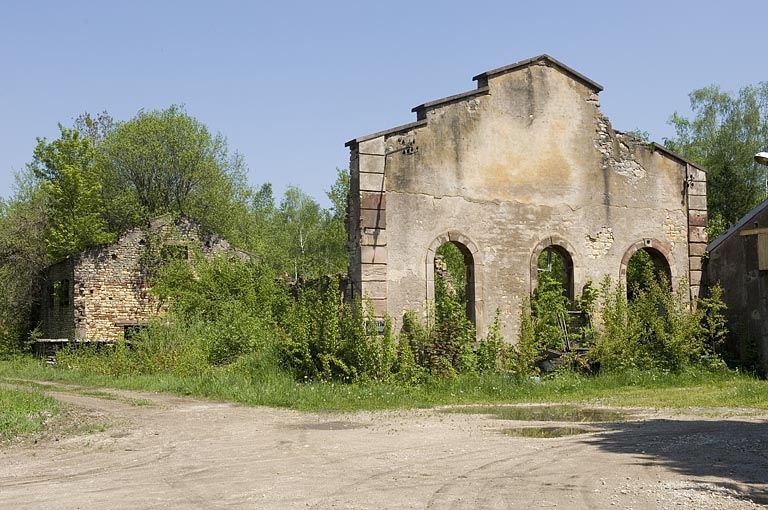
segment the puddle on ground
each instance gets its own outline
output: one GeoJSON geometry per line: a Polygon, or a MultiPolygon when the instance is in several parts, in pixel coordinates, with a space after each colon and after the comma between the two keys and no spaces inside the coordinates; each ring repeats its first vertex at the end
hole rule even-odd
{"type": "Polygon", "coordinates": [[[597,408],[586,408],[569,405],[539,405],[535,406],[469,406],[444,409],[443,413],[482,414],[492,415],[495,419],[526,421],[586,422],[612,422],[625,421],[629,418],[627,414],[617,410],[597,408]]]}
{"type": "Polygon", "coordinates": [[[586,428],[566,426],[552,426],[548,427],[532,427],[506,428],[501,430],[502,434],[510,436],[533,438],[555,438],[567,436],[583,434],[594,432],[596,430],[586,428]]]}
{"type": "Polygon", "coordinates": [[[358,423],[343,421],[327,421],[329,422],[310,423],[298,424],[295,428],[306,430],[344,430],[362,428],[366,425],[358,423]]]}

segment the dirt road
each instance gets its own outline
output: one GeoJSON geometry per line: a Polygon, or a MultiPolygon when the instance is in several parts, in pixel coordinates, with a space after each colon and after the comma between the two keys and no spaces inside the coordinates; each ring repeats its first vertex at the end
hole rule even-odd
{"type": "Polygon", "coordinates": [[[549,439],[513,437],[500,433],[503,429],[532,423],[510,422],[472,414],[448,414],[430,410],[343,414],[304,413],[266,408],[252,408],[164,395],[109,390],[109,395],[88,395],[58,391],[50,394],[73,406],[73,418],[84,415],[98,423],[109,423],[105,430],[84,435],[60,437],[53,435],[0,447],[0,508],[49,509],[217,509],[384,509],[523,509],[546,508],[585,509],[743,509],[768,506],[768,416],[730,410],[724,418],[708,410],[679,415],[664,411],[636,410],[634,420],[613,424],[595,425],[595,432],[549,439]]]}

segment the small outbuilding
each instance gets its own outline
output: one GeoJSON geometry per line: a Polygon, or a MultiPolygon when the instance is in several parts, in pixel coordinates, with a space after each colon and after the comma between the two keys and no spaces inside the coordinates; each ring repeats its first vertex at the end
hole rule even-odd
{"type": "Polygon", "coordinates": [[[185,217],[174,219],[169,215],[153,219],[147,227],[133,229],[121,234],[114,244],[97,246],[50,266],[44,274],[45,294],[41,300],[40,331],[42,335],[41,344],[62,343],[72,340],[110,342],[127,337],[160,311],[158,302],[149,292],[149,275],[151,269],[158,261],[172,259],[188,259],[193,250],[208,256],[230,253],[242,259],[250,257],[243,252],[233,249],[225,239],[217,235],[204,232],[196,221],[185,217]]]}
{"type": "Polygon", "coordinates": [[[723,289],[723,299],[727,306],[728,328],[730,332],[728,347],[735,358],[749,364],[757,362],[764,373],[768,373],[768,199],[751,211],[725,233],[710,243],[708,247],[708,259],[705,266],[705,280],[708,285],[720,284],[723,289]]]}

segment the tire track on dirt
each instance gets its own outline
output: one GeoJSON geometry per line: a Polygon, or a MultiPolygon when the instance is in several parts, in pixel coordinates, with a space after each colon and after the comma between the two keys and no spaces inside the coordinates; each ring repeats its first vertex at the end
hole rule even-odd
{"type": "MultiPolygon", "coordinates": [[[[502,435],[503,422],[476,415],[447,415],[431,410],[376,412],[348,414],[300,412],[203,401],[170,395],[108,390],[101,396],[85,395],[80,388],[68,393],[58,388],[50,394],[74,407],[105,415],[115,423],[112,429],[82,436],[15,445],[0,450],[0,508],[48,509],[109,508],[115,510],[141,508],[325,509],[330,508],[446,508],[450,509],[543,508],[551,507],[606,510],[616,508],[693,508],[676,505],[692,499],[714,509],[757,508],[734,492],[719,492],[718,484],[732,483],[725,472],[703,469],[710,479],[697,479],[689,474],[698,467],[684,464],[701,449],[715,450],[724,462],[738,462],[736,455],[758,448],[768,436],[758,417],[741,426],[751,442],[725,435],[735,425],[722,419],[715,424],[693,417],[670,423],[667,415],[655,414],[653,420],[618,426],[582,436],[538,439],[502,435]]],[[[749,477],[763,475],[767,457],[757,452],[750,457],[749,471],[738,479],[757,490],[764,486],[749,477]]]]}

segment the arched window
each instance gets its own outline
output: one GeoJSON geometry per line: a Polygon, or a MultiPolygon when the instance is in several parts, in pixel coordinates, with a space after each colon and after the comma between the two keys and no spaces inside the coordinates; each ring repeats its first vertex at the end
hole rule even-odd
{"type": "Polygon", "coordinates": [[[436,311],[439,319],[444,307],[449,300],[460,304],[466,311],[467,318],[474,324],[476,323],[475,313],[474,278],[474,260],[471,252],[466,246],[458,242],[448,241],[439,246],[435,252],[434,263],[434,295],[436,311]]]}
{"type": "Polygon", "coordinates": [[[650,247],[644,247],[635,251],[628,260],[626,268],[626,283],[627,299],[632,300],[634,295],[639,291],[648,289],[653,281],[657,282],[671,290],[671,284],[672,278],[670,265],[663,253],[657,249],[650,247]]]}
{"type": "Polygon", "coordinates": [[[482,254],[478,249],[476,244],[466,236],[456,231],[449,231],[435,238],[426,252],[426,297],[427,303],[436,305],[438,294],[444,290],[446,280],[446,276],[450,275],[450,284],[465,307],[467,317],[475,326],[478,334],[483,334],[485,325],[483,317],[482,296],[482,254]]]}
{"type": "Polygon", "coordinates": [[[530,265],[531,293],[535,293],[539,287],[539,280],[543,277],[560,284],[563,295],[572,303],[575,298],[574,269],[573,248],[566,240],[556,235],[551,235],[539,243],[533,251],[530,265]]]}
{"type": "Polygon", "coordinates": [[[560,246],[549,246],[542,250],[538,257],[536,266],[537,274],[537,284],[543,277],[547,277],[559,283],[562,288],[563,295],[565,296],[572,302],[574,298],[573,271],[573,262],[571,257],[567,250],[560,246]]]}

